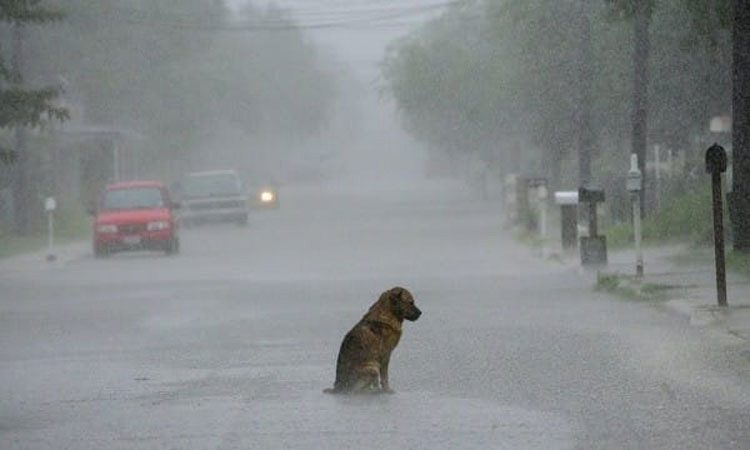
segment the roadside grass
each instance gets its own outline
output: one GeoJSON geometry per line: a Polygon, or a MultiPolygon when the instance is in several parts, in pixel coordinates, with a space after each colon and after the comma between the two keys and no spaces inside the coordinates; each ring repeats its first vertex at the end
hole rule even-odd
{"type": "Polygon", "coordinates": [[[670,298],[669,291],[680,288],[681,286],[651,283],[644,283],[635,276],[612,273],[599,272],[597,275],[597,282],[594,290],[609,293],[622,298],[639,301],[664,301],[670,298]]]}
{"type": "Polygon", "coordinates": [[[746,277],[750,277],[750,253],[745,253],[734,251],[730,251],[726,256],[726,263],[728,269],[741,274],[746,277]]]}
{"type": "MultiPolygon", "coordinates": [[[[55,219],[55,244],[63,244],[82,240],[90,236],[91,230],[90,221],[82,206],[70,201],[56,212],[55,219]]],[[[0,259],[21,254],[42,250],[47,246],[46,220],[43,224],[39,223],[27,234],[21,235],[0,227],[0,259]]]]}
{"type": "Polygon", "coordinates": [[[624,248],[633,245],[634,239],[634,234],[633,227],[628,223],[617,223],[606,228],[604,233],[606,237],[608,247],[613,249],[624,248]]]}
{"type": "MultiPolygon", "coordinates": [[[[708,247],[702,246],[689,248],[685,251],[674,255],[669,258],[675,264],[688,266],[691,265],[704,265],[707,263],[713,264],[715,256],[713,247],[708,247]]],[[[726,266],[727,270],[744,276],[750,278],[750,254],[730,250],[726,252],[726,266]]]]}
{"type": "Polygon", "coordinates": [[[685,250],[673,255],[669,256],[668,260],[677,265],[681,266],[700,265],[704,265],[708,263],[712,264],[714,259],[714,251],[713,247],[701,246],[692,245],[685,248],[685,250]]]}
{"type": "MultiPolygon", "coordinates": [[[[685,190],[675,195],[667,197],[658,212],[645,218],[642,223],[642,237],[644,245],[663,244],[681,242],[688,242],[697,245],[707,245],[712,242],[713,230],[710,187],[706,185],[685,190]]],[[[632,223],[626,222],[611,225],[605,229],[608,246],[612,248],[622,248],[633,244],[634,234],[632,223]]]]}

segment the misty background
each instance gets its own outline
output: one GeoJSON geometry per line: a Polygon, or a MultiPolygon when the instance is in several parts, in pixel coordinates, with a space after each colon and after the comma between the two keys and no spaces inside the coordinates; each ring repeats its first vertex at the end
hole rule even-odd
{"type": "MultiPolygon", "coordinates": [[[[401,26],[357,29],[358,23],[382,16],[409,14],[409,7],[369,5],[365,2],[284,3],[204,1],[127,2],[76,0],[44,3],[63,12],[63,19],[24,27],[22,69],[26,86],[60,85],[62,93],[55,102],[71,112],[65,123],[50,121],[27,136],[36,198],[54,194],[89,203],[105,184],[116,179],[155,178],[173,182],[188,171],[222,168],[239,168],[249,185],[266,183],[285,184],[327,180],[356,180],[356,186],[383,184],[384,178],[404,179],[420,174],[422,150],[400,127],[393,102],[384,94],[378,65],[388,41],[407,29],[401,26]]],[[[3,222],[11,222],[13,197],[9,194],[11,167],[3,167],[3,222]]],[[[7,146],[14,145],[13,130],[5,129],[0,137],[7,146]]],[[[7,43],[12,39],[12,26],[4,23],[0,29],[7,43]]]]}
{"type": "MultiPolygon", "coordinates": [[[[60,86],[55,103],[70,112],[68,121],[44,120],[40,127],[26,130],[23,172],[31,180],[32,194],[19,199],[12,196],[13,165],[0,166],[0,223],[13,223],[14,203],[29,204],[32,215],[42,218],[41,199],[54,193],[67,207],[90,203],[106,183],[115,179],[156,178],[171,183],[189,171],[231,167],[239,169],[249,184],[275,183],[281,185],[337,180],[343,189],[389,188],[427,176],[463,179],[483,195],[512,176],[544,177],[552,189],[576,189],[581,180],[579,155],[589,157],[591,180],[607,188],[607,216],[611,222],[628,221],[629,201],[622,187],[632,145],[634,2],[616,0],[594,1],[495,0],[477,1],[312,1],[167,0],[163,1],[51,0],[42,3],[63,12],[59,20],[24,24],[21,51],[5,44],[2,49],[6,60],[18,59],[25,87],[60,86]]],[[[661,209],[671,194],[696,190],[703,149],[713,140],[729,145],[727,129],[710,130],[710,121],[727,119],[731,110],[731,50],[729,1],[660,0],[648,4],[648,151],[643,153],[648,211],[661,209]]],[[[18,139],[17,129],[0,129],[0,147],[12,147],[18,139]]],[[[14,41],[12,25],[2,21],[0,31],[5,43],[14,41]]]]}

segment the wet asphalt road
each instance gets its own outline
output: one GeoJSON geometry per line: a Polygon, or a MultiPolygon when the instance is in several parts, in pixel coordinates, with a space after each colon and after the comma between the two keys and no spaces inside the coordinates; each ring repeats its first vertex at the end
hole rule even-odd
{"type": "Polygon", "coordinates": [[[484,204],[470,202],[457,187],[433,186],[372,194],[313,189],[282,190],[281,209],[255,214],[249,227],[219,226],[183,230],[182,252],[177,258],[148,253],[123,254],[99,261],[90,256],[54,266],[26,264],[0,274],[0,449],[207,448],[381,449],[722,448],[750,449],[750,361],[747,344],[712,329],[690,327],[684,318],[651,306],[609,298],[592,291],[592,275],[579,273],[576,267],[542,260],[501,233],[501,215],[484,204]],[[335,359],[341,338],[383,290],[395,284],[411,288],[424,315],[415,323],[406,323],[403,338],[391,361],[391,380],[397,394],[368,397],[331,396],[320,392],[333,383],[335,359]]]}

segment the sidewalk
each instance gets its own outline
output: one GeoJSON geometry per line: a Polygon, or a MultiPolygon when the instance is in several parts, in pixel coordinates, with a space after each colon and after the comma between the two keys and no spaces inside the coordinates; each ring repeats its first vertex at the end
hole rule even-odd
{"type": "MultiPolygon", "coordinates": [[[[729,333],[750,342],[750,279],[732,272],[727,272],[727,297],[729,307],[718,307],[713,248],[692,249],[687,246],[668,246],[666,247],[651,247],[644,249],[644,274],[643,283],[674,287],[668,291],[670,299],[664,303],[667,308],[688,317],[691,324],[698,326],[712,325],[726,329],[729,333]]],[[[608,256],[609,264],[601,271],[610,274],[635,275],[635,252],[631,250],[612,251],[608,256]]]]}
{"type": "Polygon", "coordinates": [[[59,266],[75,261],[92,254],[91,245],[90,241],[86,240],[72,242],[58,245],[53,248],[54,260],[48,262],[47,258],[49,253],[47,248],[27,253],[23,253],[5,258],[0,258],[0,273],[9,273],[17,270],[21,270],[59,266]]]}

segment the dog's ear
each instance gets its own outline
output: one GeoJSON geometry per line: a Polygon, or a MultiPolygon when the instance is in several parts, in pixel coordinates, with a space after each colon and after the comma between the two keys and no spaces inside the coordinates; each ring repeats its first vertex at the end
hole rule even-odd
{"type": "Polygon", "coordinates": [[[401,300],[404,292],[404,289],[400,287],[393,287],[389,292],[389,299],[394,302],[397,302],[401,300]]]}

